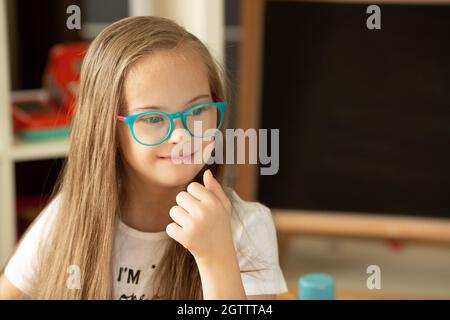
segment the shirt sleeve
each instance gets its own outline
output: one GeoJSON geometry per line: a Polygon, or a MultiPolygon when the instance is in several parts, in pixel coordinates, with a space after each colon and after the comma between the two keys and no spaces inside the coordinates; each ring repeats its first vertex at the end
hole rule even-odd
{"type": "Polygon", "coordinates": [[[39,261],[41,254],[42,244],[44,244],[48,236],[49,226],[54,217],[59,205],[60,196],[58,195],[47,205],[26,232],[19,243],[15,251],[6,266],[4,272],[5,276],[13,285],[24,293],[30,297],[33,293],[36,286],[39,261]]]}
{"type": "Polygon", "coordinates": [[[278,252],[278,245],[275,227],[270,209],[260,203],[243,201],[234,194],[238,201],[232,201],[234,213],[232,219],[232,224],[238,260],[241,272],[241,276],[246,294],[247,295],[280,294],[288,292],[287,285],[279,263],[278,252]]]}

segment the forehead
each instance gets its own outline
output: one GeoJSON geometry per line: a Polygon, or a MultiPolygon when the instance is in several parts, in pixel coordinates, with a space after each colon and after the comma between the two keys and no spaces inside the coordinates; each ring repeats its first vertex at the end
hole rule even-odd
{"type": "Polygon", "coordinates": [[[124,93],[128,107],[136,107],[149,104],[162,105],[177,105],[182,102],[187,101],[197,94],[209,93],[209,85],[206,68],[199,55],[191,50],[171,49],[173,50],[160,50],[150,54],[140,59],[130,70],[125,79],[124,93]]]}

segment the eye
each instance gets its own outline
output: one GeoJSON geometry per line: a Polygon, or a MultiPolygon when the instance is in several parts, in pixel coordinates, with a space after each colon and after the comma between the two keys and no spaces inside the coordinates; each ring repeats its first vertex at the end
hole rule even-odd
{"type": "Polygon", "coordinates": [[[196,109],[192,111],[192,114],[195,116],[200,115],[208,108],[206,107],[199,107],[201,108],[196,108],[196,109]]]}
{"type": "Polygon", "coordinates": [[[156,124],[164,121],[163,117],[159,115],[149,115],[151,116],[144,117],[140,120],[147,124],[156,124]]]}

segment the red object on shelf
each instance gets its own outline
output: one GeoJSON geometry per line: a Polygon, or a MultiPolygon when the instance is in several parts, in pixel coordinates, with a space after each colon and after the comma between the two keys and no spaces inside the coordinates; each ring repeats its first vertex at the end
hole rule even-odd
{"type": "Polygon", "coordinates": [[[43,80],[44,90],[40,90],[25,91],[13,96],[12,103],[12,109],[15,131],[25,133],[30,137],[32,133],[41,132],[56,132],[62,132],[69,127],[74,111],[76,98],[80,76],[80,72],[82,61],[89,46],[89,43],[56,44],[50,51],[48,61],[43,80]]]}
{"type": "Polygon", "coordinates": [[[49,101],[36,99],[26,100],[26,99],[13,100],[12,106],[12,110],[14,122],[14,127],[16,131],[29,130],[33,130],[53,128],[67,127],[70,121],[68,114],[49,101]]]}
{"type": "Polygon", "coordinates": [[[44,77],[44,87],[49,93],[51,99],[56,105],[61,106],[68,114],[70,118],[73,115],[75,106],[75,99],[78,91],[78,87],[80,76],[80,71],[82,62],[90,43],[72,43],[70,44],[63,44],[55,45],[50,51],[49,58],[44,77]]]}

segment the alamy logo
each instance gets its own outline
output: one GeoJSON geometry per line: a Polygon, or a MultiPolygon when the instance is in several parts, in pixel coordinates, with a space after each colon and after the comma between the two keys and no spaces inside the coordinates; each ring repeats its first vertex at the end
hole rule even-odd
{"type": "Polygon", "coordinates": [[[381,28],[381,10],[379,6],[377,5],[371,5],[367,7],[366,12],[366,13],[371,15],[367,18],[366,25],[369,30],[375,30],[373,29],[380,30],[381,28]]]}
{"type": "Polygon", "coordinates": [[[68,289],[73,290],[80,290],[81,288],[81,271],[78,265],[71,265],[67,268],[67,272],[68,276],[66,281],[66,285],[68,289]]]}
{"type": "Polygon", "coordinates": [[[366,285],[369,290],[373,290],[375,289],[380,290],[381,288],[381,270],[379,266],[377,265],[371,265],[367,267],[366,273],[371,275],[367,278],[366,285]]]}
{"type": "MultiPolygon", "coordinates": [[[[255,129],[251,128],[244,131],[243,129],[226,129],[224,134],[220,131],[216,131],[212,130],[210,135],[206,130],[207,138],[193,138],[189,135],[185,134],[183,143],[180,143],[173,148],[171,152],[171,159],[176,164],[200,164],[204,163],[211,164],[256,164],[260,163],[260,175],[274,175],[278,173],[279,167],[279,129],[255,129]],[[203,148],[203,141],[215,141],[203,148]],[[248,149],[246,147],[246,142],[248,142],[248,149]],[[248,162],[245,161],[248,156],[248,162]],[[246,150],[249,150],[247,155],[246,150]]],[[[202,136],[201,125],[194,122],[194,135],[198,136],[202,136]]],[[[184,131],[184,129],[175,129],[174,132],[178,130],[184,131]]]]}
{"type": "Polygon", "coordinates": [[[75,30],[73,29],[80,30],[81,28],[81,10],[79,6],[75,5],[71,5],[67,7],[66,12],[66,13],[71,15],[66,19],[66,25],[69,30],[75,30]]]}

